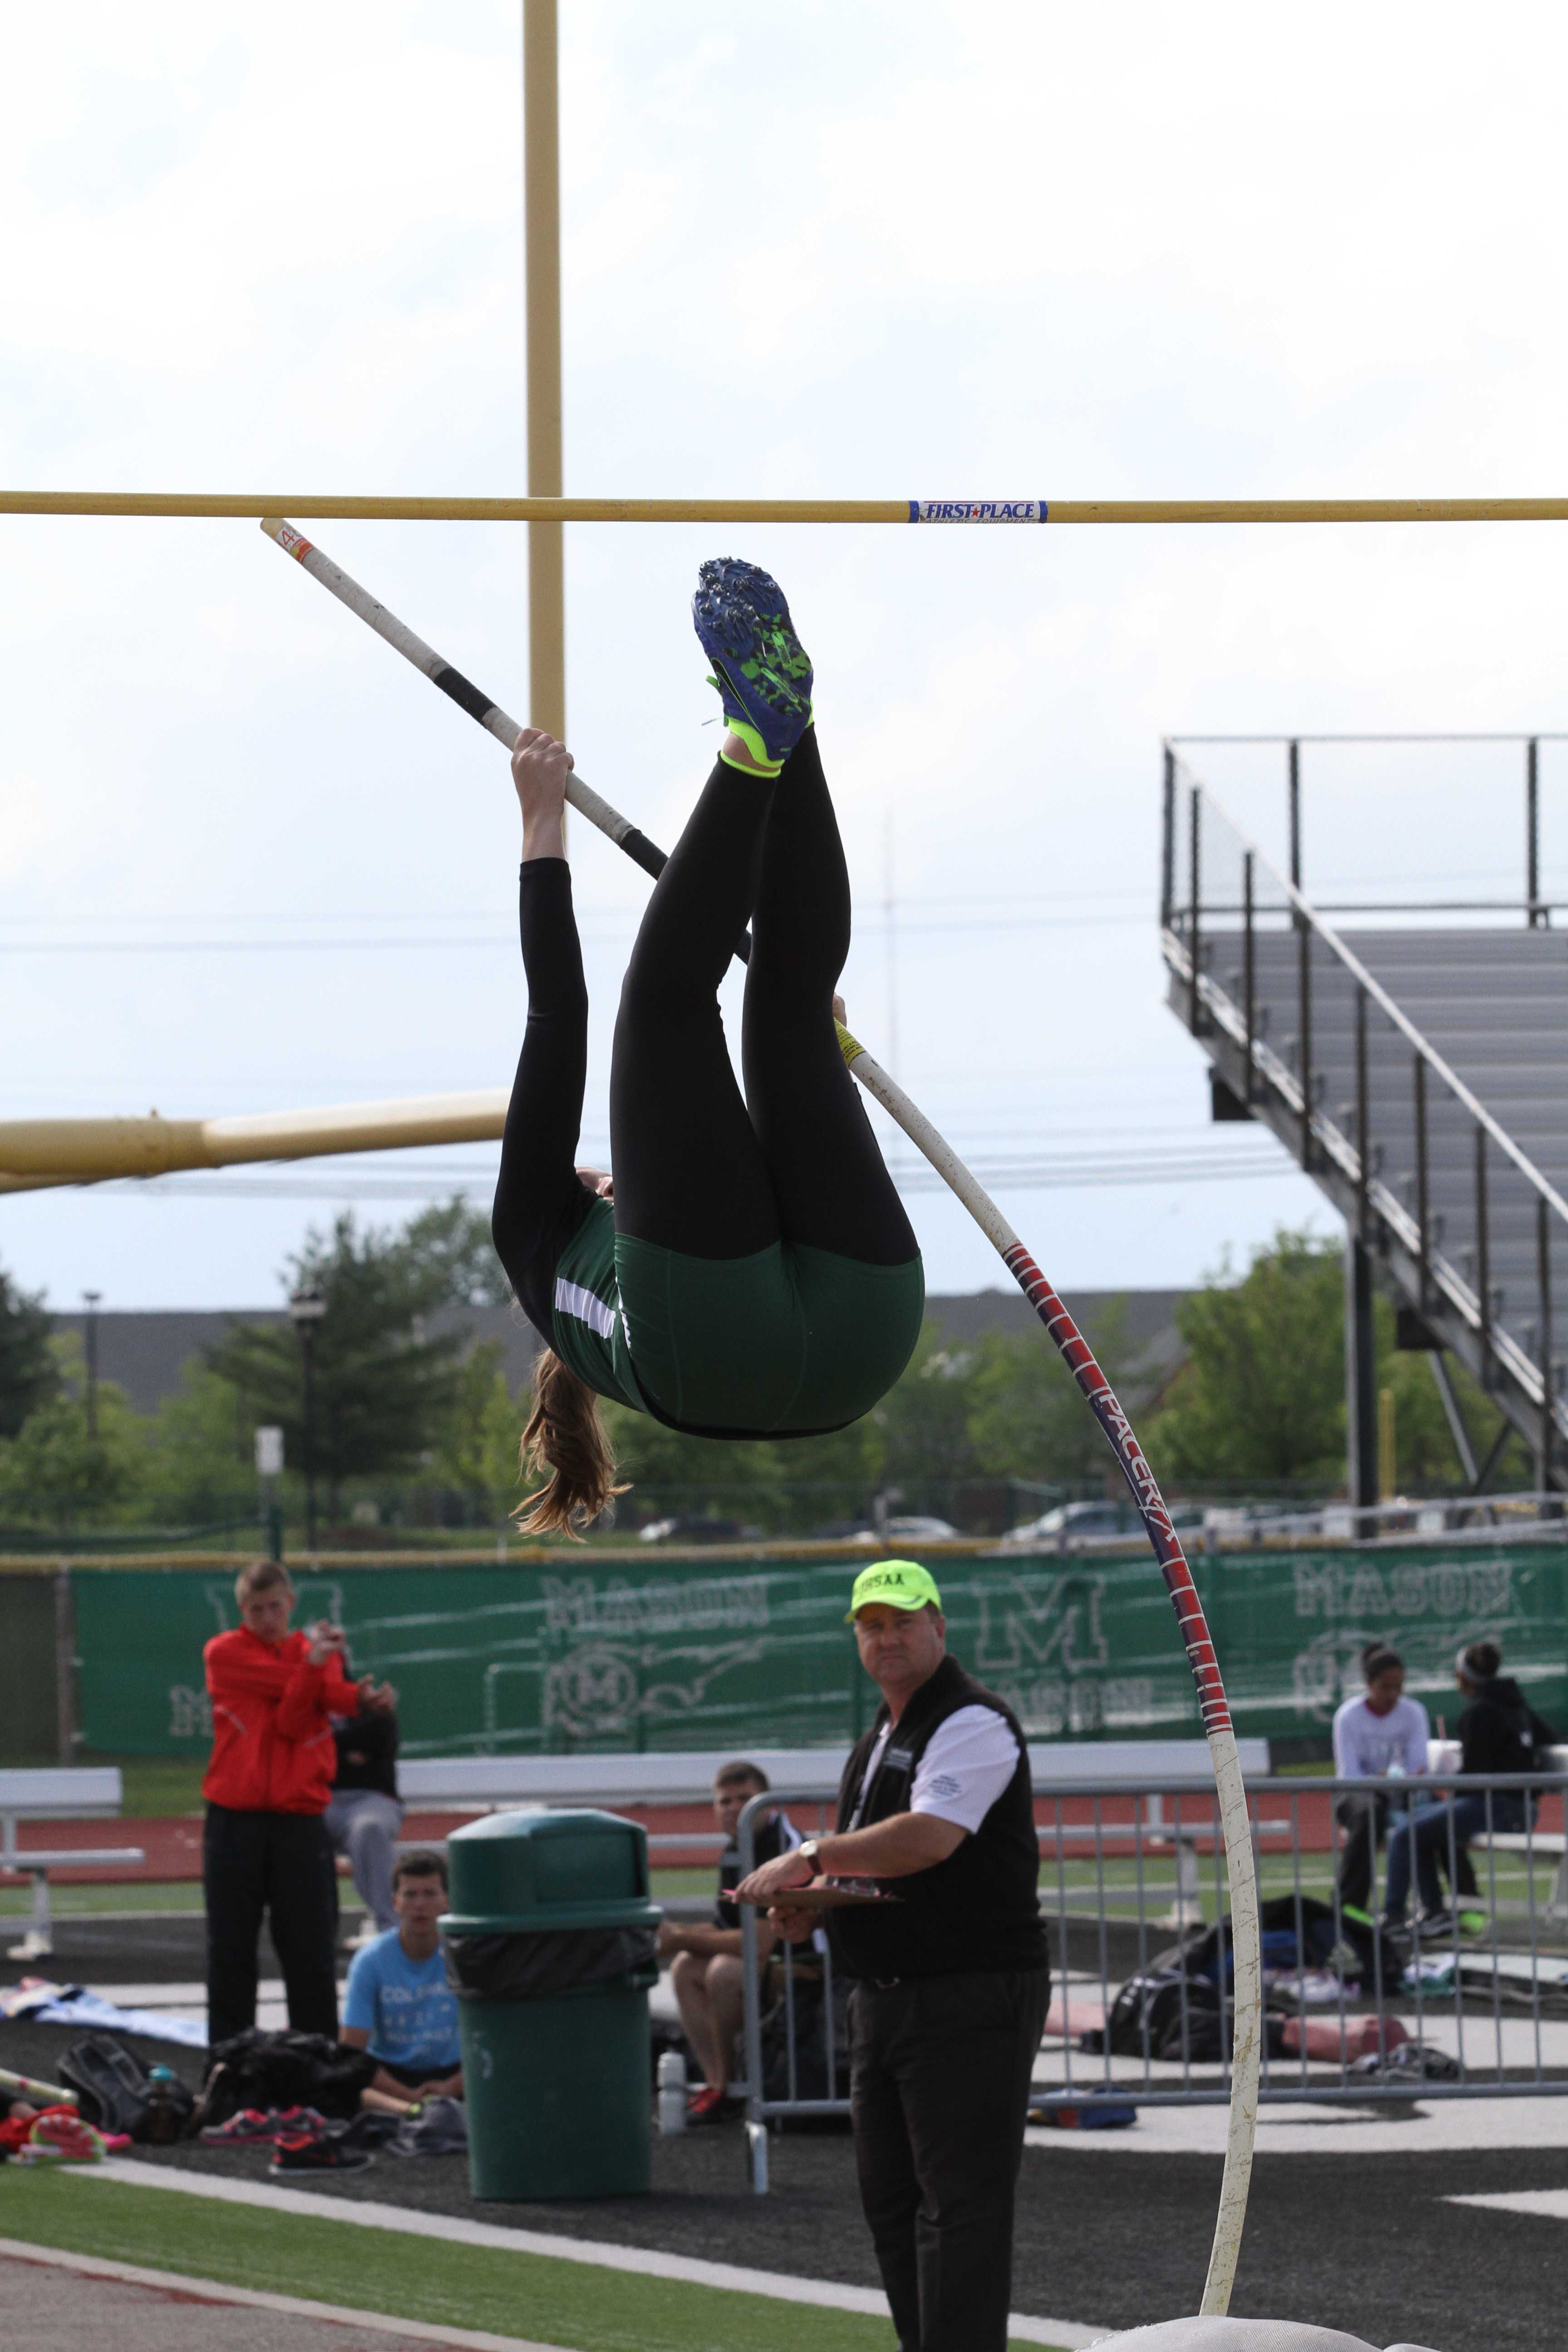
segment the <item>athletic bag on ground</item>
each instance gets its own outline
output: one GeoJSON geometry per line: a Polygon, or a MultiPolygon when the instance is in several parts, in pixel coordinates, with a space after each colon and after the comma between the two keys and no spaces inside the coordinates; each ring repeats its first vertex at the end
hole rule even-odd
{"type": "Polygon", "coordinates": [[[77,2092],[82,2118],[105,2132],[125,2134],[138,2141],[163,2145],[181,2139],[188,2129],[195,2104],[192,2092],[167,2066],[150,2070],[117,2040],[105,2033],[92,2033],[68,2048],[57,2063],[61,2081],[77,2092]]]}
{"type": "Polygon", "coordinates": [[[327,2117],[352,2118],[359,2107],[361,2095],[373,2082],[377,2063],[366,2052],[353,2050],[325,2036],[288,2031],[269,2032],[249,2029],[215,2046],[209,2053],[205,2085],[194,2122],[199,2128],[223,2122],[243,2108],[268,2109],[311,2105],[327,2117]]]}
{"type": "MultiPolygon", "coordinates": [[[[1102,2030],[1091,2030],[1079,2036],[1079,2048],[1087,2053],[1194,2063],[1211,2063],[1229,2058],[1234,2024],[1234,2001],[1227,1996],[1222,2003],[1216,1986],[1205,1976],[1185,1977],[1179,1969],[1163,1969],[1131,1977],[1119,1990],[1102,2030]]],[[[1263,2021],[1268,2055],[1281,2055],[1285,2048],[1285,2016],[1269,2013],[1263,2021]]]]}

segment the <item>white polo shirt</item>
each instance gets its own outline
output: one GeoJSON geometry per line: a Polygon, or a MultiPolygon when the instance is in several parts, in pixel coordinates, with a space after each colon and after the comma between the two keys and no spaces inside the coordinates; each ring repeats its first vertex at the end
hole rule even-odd
{"type": "MultiPolygon", "coordinates": [[[[973,1833],[1008,1785],[1019,1763],[1019,1743],[1005,1718],[992,1708],[975,1704],[956,1709],[933,1732],[917,1766],[907,1810],[931,1814],[973,1833]]],[[[859,1826],[863,1807],[895,1728],[889,1723],[879,1735],[868,1760],[851,1828],[859,1826]]]]}

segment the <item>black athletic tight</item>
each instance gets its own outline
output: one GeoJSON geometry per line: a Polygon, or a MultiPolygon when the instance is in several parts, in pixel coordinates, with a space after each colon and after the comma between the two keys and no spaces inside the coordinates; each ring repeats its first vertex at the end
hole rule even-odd
{"type": "MultiPolygon", "coordinates": [[[[647,906],[626,977],[615,1036],[610,1110],[617,1229],[666,1247],[710,1259],[746,1256],[783,1238],[886,1266],[913,1260],[919,1249],[837,1045],[830,1000],[849,944],[849,888],[842,847],[812,729],[773,782],[718,763],[647,906]],[[747,921],[753,930],[742,1035],[745,1100],[734,1079],[715,993],[747,921]]],[[[587,1003],[566,864],[532,859],[522,866],[519,905],[530,1013],[506,1125],[493,1219],[495,1245],[526,1312],[548,1341],[556,1261],[587,1213],[590,1198],[574,1171],[586,1068],[587,1003]]]]}
{"type": "Polygon", "coordinates": [[[615,1036],[610,1111],[617,1230],[680,1252],[710,1258],[743,1257],[784,1238],[878,1265],[906,1264],[919,1249],[843,1059],[832,1018],[832,994],[850,944],[850,893],[844,855],[813,729],[801,740],[775,782],[718,763],[648,902],[626,977],[615,1036]],[[725,1042],[716,992],[748,919],[753,930],[742,1024],[743,1101],[725,1042]]]}

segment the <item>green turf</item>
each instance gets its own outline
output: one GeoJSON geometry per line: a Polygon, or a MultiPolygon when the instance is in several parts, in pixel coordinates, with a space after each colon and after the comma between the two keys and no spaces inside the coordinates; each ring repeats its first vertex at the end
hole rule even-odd
{"type": "MultiPolygon", "coordinates": [[[[64,1884],[52,1875],[49,1888],[50,1910],[55,1918],[88,1916],[102,1913],[125,1914],[168,1912],[200,1912],[203,1906],[200,1882],[126,1881],[104,1884],[64,1884]]],[[[32,1898],[29,1888],[12,1886],[0,1891],[0,1919],[30,1916],[32,1898]]]]}
{"type": "MultiPolygon", "coordinates": [[[[434,2324],[520,2336],[586,2352],[798,2352],[804,2340],[816,2352],[887,2352],[893,2341],[889,2324],[868,2316],[544,2257],[448,2242],[111,2182],[95,2182],[8,2168],[0,2235],[44,2246],[434,2324]]],[[[549,2230],[548,2208],[542,2208],[537,2226],[549,2230]]]]}
{"type": "MultiPolygon", "coordinates": [[[[50,1883],[50,1907],[56,1917],[154,1912],[200,1912],[203,1906],[202,1888],[198,1881],[161,1882],[138,1880],[100,1884],[69,1884],[53,1876],[50,1883]]],[[[653,1899],[712,1894],[715,1876],[710,1869],[651,1873],[653,1899]]],[[[0,1919],[30,1916],[33,1896],[27,1885],[0,1888],[0,1919]]],[[[344,1915],[358,1915],[361,1906],[345,1879],[341,1885],[340,1896],[344,1915]]]]}
{"type": "MultiPolygon", "coordinates": [[[[58,1917],[107,1913],[199,1912],[203,1904],[199,1882],[125,1881],[95,1885],[71,1884],[51,1880],[51,1907],[58,1917]]],[[[1089,1862],[1068,1863],[1060,1881],[1070,1899],[1102,1887],[1107,1917],[1134,1919],[1138,1914],[1137,1864],[1131,1856],[1108,1859],[1099,1874],[1089,1862]]],[[[653,1871],[650,1886],[655,1899],[710,1895],[715,1885],[711,1868],[653,1871]]],[[[1143,1873],[1143,1910],[1152,1917],[1163,1913],[1174,1897],[1171,1859],[1167,1853],[1146,1859],[1143,1873]]],[[[1495,1892],[1501,1906],[1524,1906],[1527,1874],[1523,1855],[1498,1856],[1495,1892]]],[[[1265,1897],[1292,1892],[1298,1883],[1289,1855],[1264,1855],[1259,1868],[1260,1891],[1265,1897]]],[[[1331,1901],[1331,1869],[1328,1855],[1303,1856],[1300,1889],[1324,1901],[1331,1901]]],[[[0,1919],[28,1916],[31,1908],[31,1888],[14,1885],[0,1890],[0,1919]]],[[[1206,1856],[1200,1858],[1199,1905],[1205,1917],[1213,1919],[1215,1910],[1213,1869],[1206,1856]]],[[[1055,1911],[1058,1884],[1054,1860],[1043,1863],[1039,1891],[1048,1918],[1055,1911]]],[[[1554,1856],[1535,1858],[1537,1909],[1542,1908],[1544,1886],[1557,1867],[1554,1856]]],[[[357,1914],[359,1906],[345,1878],[341,1890],[344,1912],[357,1914]]],[[[1080,1900],[1069,1901],[1069,1914],[1080,1917],[1093,1912],[1080,1900]]]]}

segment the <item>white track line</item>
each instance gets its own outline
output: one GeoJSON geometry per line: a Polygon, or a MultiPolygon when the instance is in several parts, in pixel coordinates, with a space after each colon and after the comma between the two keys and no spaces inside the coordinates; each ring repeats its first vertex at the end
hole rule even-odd
{"type": "MultiPolygon", "coordinates": [[[[97,2165],[59,2168],[58,2177],[167,2190],[324,2221],[557,2260],[820,2307],[843,2309],[886,2320],[889,2315],[885,2296],[879,2291],[727,2264],[643,2248],[537,2232],[405,2209],[384,2203],[332,2197],[113,2157],[97,2165]]],[[[1104,2328],[1014,2314],[1008,2317],[1009,2338],[1076,2352],[1102,2341],[1104,2328]]]]}
{"type": "Polygon", "coordinates": [[[31,2263],[152,2289],[163,2294],[266,2310],[431,2344],[461,2347],[461,2352],[561,2352],[561,2348],[518,2337],[424,2323],[293,2296],[237,2287],[224,2283],[38,2246],[28,2242],[0,2238],[0,2259],[31,2263]]]}
{"type": "Polygon", "coordinates": [[[1568,2220],[1568,2189],[1555,2189],[1533,2191],[1496,2192],[1449,2196],[1442,2201],[1560,2221],[1568,2220]]]}
{"type": "MultiPolygon", "coordinates": [[[[1512,2099],[1433,2101],[1407,2118],[1395,2120],[1370,2108],[1352,2112],[1327,2104],[1272,2105],[1260,2109],[1258,2136],[1258,2149],[1271,2155],[1432,2155],[1495,2148],[1524,2151],[1568,2148],[1568,2098],[1545,2095],[1512,2099]]],[[[1030,2126],[1025,2143],[1095,2161],[1223,2154],[1226,2126],[1223,2105],[1184,2109],[1142,2106],[1136,2125],[1125,2129],[1082,2131],[1030,2126]]],[[[1411,2084],[1413,2098],[1421,2101],[1421,2084],[1411,2084]]],[[[1128,2090],[1129,2100],[1137,2105],[1136,2090],[1128,2090]]]]}

